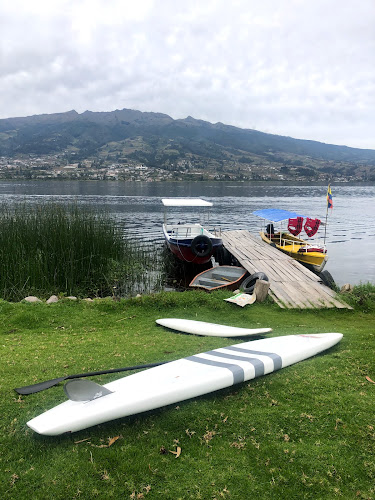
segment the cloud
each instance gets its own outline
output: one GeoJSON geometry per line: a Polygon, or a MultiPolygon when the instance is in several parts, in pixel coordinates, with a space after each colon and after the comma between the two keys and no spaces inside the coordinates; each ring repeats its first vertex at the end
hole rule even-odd
{"type": "Polygon", "coordinates": [[[375,6],[371,0],[341,2],[337,0],[291,0],[286,3],[275,0],[235,0],[230,3],[222,0],[175,2],[171,0],[110,0],[58,0],[54,2],[15,0],[0,8],[1,52],[0,77],[1,117],[66,111],[70,109],[107,111],[124,107],[146,111],[164,112],[177,119],[190,115],[213,122],[219,121],[246,128],[255,128],[266,132],[353,146],[374,148],[375,72],[373,61],[375,50],[375,6]]]}

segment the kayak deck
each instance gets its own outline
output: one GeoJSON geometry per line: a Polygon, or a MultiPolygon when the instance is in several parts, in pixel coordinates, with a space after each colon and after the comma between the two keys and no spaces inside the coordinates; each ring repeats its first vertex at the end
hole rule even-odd
{"type": "Polygon", "coordinates": [[[258,340],[230,346],[194,355],[134,374],[109,383],[103,386],[111,392],[102,397],[87,401],[67,401],[29,421],[27,425],[36,432],[45,435],[57,435],[67,432],[75,432],[104,422],[150,410],[209,393],[248,380],[267,374],[303,360],[333,346],[341,340],[343,334],[337,333],[296,335],[258,340]]]}

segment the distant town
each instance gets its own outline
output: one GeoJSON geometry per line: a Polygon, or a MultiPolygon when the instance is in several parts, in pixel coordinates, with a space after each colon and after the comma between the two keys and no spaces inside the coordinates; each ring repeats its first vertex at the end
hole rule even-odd
{"type": "Polygon", "coordinates": [[[21,154],[15,157],[0,156],[0,179],[61,179],[106,180],[146,181],[150,182],[194,180],[233,181],[302,181],[311,180],[324,182],[331,178],[329,163],[332,163],[332,171],[335,170],[335,180],[344,182],[374,180],[368,178],[371,171],[365,167],[351,166],[349,162],[341,162],[341,174],[337,170],[337,162],[324,162],[329,167],[322,170],[301,165],[288,165],[275,163],[268,163],[264,160],[254,161],[251,165],[233,161],[229,164],[219,165],[215,160],[202,162],[195,160],[182,159],[161,168],[146,165],[137,161],[124,159],[114,161],[110,158],[75,159],[75,153],[70,151],[65,153],[44,155],[28,154],[21,154]]]}

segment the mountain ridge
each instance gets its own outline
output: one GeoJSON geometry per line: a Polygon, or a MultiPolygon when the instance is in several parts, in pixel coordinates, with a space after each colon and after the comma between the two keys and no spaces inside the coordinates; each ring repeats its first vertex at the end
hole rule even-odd
{"type": "Polygon", "coordinates": [[[288,174],[288,169],[305,169],[306,176],[313,176],[312,171],[337,172],[344,175],[354,169],[359,172],[365,169],[367,177],[374,175],[375,159],[375,150],[330,144],[306,139],[300,139],[241,128],[219,122],[213,123],[188,116],[182,119],[174,119],[167,114],[156,112],[144,112],[125,108],[112,111],[95,112],[87,110],[82,113],[72,110],[66,112],[0,119],[0,156],[14,158],[23,155],[74,155],[78,161],[89,160],[137,162],[150,167],[174,170],[184,168],[222,172],[240,171],[244,173],[254,167],[273,166],[281,177],[288,174]]]}

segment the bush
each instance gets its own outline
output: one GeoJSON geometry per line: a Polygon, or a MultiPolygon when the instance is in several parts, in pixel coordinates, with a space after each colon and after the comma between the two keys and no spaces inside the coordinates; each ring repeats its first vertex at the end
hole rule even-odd
{"type": "Polygon", "coordinates": [[[375,285],[368,283],[356,285],[351,292],[343,293],[342,295],[345,301],[349,303],[358,310],[362,310],[364,312],[370,312],[375,311],[375,285]]]}

